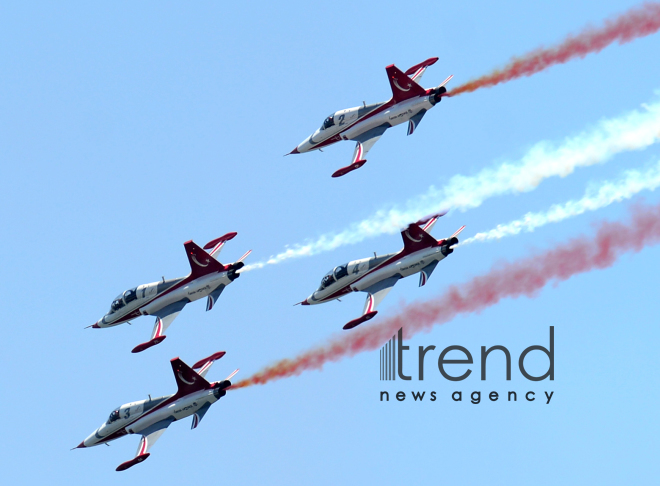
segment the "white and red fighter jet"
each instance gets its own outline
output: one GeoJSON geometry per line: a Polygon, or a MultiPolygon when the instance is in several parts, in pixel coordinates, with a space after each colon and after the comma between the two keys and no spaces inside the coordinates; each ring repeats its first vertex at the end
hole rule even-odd
{"type": "Polygon", "coordinates": [[[150,455],[149,450],[171,423],[192,415],[192,429],[196,428],[212,404],[217,401],[226,394],[226,389],[231,386],[230,379],[240,370],[236,370],[224,380],[210,383],[204,378],[214,361],[224,356],[225,352],[221,351],[199,361],[191,368],[177,357],[171,360],[171,363],[178,389],[174,394],[128,403],[117,408],[111,413],[107,421],[80,443],[76,448],[87,448],[112,441],[129,434],[138,434],[142,435],[135,457],[119,465],[115,470],[123,471],[147,459],[150,455]]]}
{"type": "Polygon", "coordinates": [[[452,246],[458,243],[457,235],[466,227],[461,227],[449,238],[437,240],[429,234],[436,220],[445,213],[431,216],[408,226],[401,234],[405,246],[400,252],[353,261],[336,267],[325,275],[318,290],[299,304],[310,305],[323,303],[340,298],[352,292],[367,292],[367,297],[362,316],[347,323],[342,329],[351,329],[373,318],[377,313],[376,308],[400,278],[407,277],[415,273],[420,273],[419,287],[425,285],[438,263],[453,252],[452,246]]]}
{"type": "Polygon", "coordinates": [[[394,64],[387,66],[386,70],[391,87],[393,96],[389,101],[340,110],[327,117],[320,128],[298,145],[290,154],[299,154],[323,148],[342,140],[357,141],[351,164],[334,172],[332,177],[340,177],[363,166],[366,162],[366,154],[373,146],[388,128],[408,121],[408,135],[412,134],[427,111],[434,107],[446,93],[445,85],[454,75],[449,76],[439,86],[429,89],[422,88],[419,83],[426,69],[437,61],[438,57],[432,57],[402,72],[394,64]]]}
{"type": "Polygon", "coordinates": [[[161,342],[166,338],[165,331],[187,304],[207,296],[207,311],[211,309],[226,286],[241,275],[236,272],[244,266],[243,260],[250,254],[251,249],[235,262],[227,265],[222,264],[216,259],[224,244],[236,236],[237,232],[231,232],[206,244],[203,250],[191,240],[184,243],[191,268],[191,273],[184,277],[146,284],[127,290],[115,298],[108,313],[94,324],[87,327],[98,328],[112,327],[129,321],[142,315],[152,315],[157,317],[150,340],[135,347],[133,353],[141,352],[161,342]],[[205,250],[210,250],[208,254],[205,250]]]}

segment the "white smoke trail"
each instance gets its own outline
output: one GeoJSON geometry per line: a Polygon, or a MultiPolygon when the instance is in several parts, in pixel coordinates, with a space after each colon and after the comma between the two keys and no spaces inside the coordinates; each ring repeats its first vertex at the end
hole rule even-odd
{"type": "Polygon", "coordinates": [[[634,110],[617,118],[603,119],[594,127],[564,140],[560,143],[540,142],[535,145],[517,162],[505,162],[496,167],[486,168],[472,176],[455,175],[440,189],[431,186],[427,192],[410,199],[403,205],[380,210],[364,220],[354,223],[339,233],[327,233],[314,240],[288,247],[282,252],[265,261],[246,266],[243,271],[259,268],[294,258],[309,256],[359,242],[379,235],[396,233],[408,224],[438,210],[449,208],[463,210],[478,207],[489,198],[506,194],[531,191],[547,178],[558,176],[565,177],[578,168],[605,162],[620,152],[644,149],[660,140],[660,103],[646,104],[643,110],[634,110]]]}
{"type": "Polygon", "coordinates": [[[485,232],[481,232],[470,238],[463,240],[460,245],[497,239],[518,234],[523,231],[531,232],[535,229],[550,223],[557,223],[569,218],[577,216],[589,211],[594,211],[614,203],[629,199],[643,190],[654,190],[660,186],[660,162],[645,171],[631,170],[625,172],[617,181],[606,181],[600,184],[588,187],[585,196],[578,200],[572,200],[562,204],[553,205],[547,212],[528,213],[522,218],[503,225],[499,225],[495,228],[485,232]]]}

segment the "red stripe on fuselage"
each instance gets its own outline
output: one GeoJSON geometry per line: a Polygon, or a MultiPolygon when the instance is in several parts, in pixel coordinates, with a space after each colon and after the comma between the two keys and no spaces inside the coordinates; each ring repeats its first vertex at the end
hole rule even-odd
{"type": "Polygon", "coordinates": [[[342,130],[326,140],[322,142],[316,143],[313,145],[314,149],[319,148],[333,144],[342,140],[341,135],[343,133],[357,124],[374,116],[397,104],[393,98],[379,107],[371,111],[361,118],[359,118],[353,123],[348,125],[342,130]]]}
{"type": "MultiPolygon", "coordinates": [[[[99,441],[98,444],[111,441],[128,434],[127,429],[130,425],[147,416],[169,405],[173,402],[179,399],[187,396],[193,394],[179,394],[178,392],[168,399],[165,400],[147,412],[141,415],[137,415],[133,420],[120,429],[114,432],[103,438],[103,440],[99,441]]],[[[210,383],[212,389],[214,383],[210,383]]],[[[201,390],[197,390],[193,393],[197,393],[201,390]]]]}
{"type": "Polygon", "coordinates": [[[372,273],[385,267],[393,264],[402,258],[409,255],[432,247],[432,245],[424,248],[418,248],[414,250],[406,250],[406,247],[393,256],[354,281],[348,284],[324,299],[321,299],[320,302],[325,302],[342,296],[348,293],[352,292],[352,286],[372,273]]]}
{"type": "MultiPolygon", "coordinates": [[[[191,282],[203,277],[210,275],[214,272],[211,272],[200,277],[193,278],[191,274],[186,277],[180,282],[174,285],[145,303],[144,304],[127,315],[109,324],[119,324],[142,315],[140,310],[156,300],[157,299],[174,291],[186,285],[191,282]]],[[[215,272],[216,273],[224,273],[224,269],[223,271],[215,272]]]]}

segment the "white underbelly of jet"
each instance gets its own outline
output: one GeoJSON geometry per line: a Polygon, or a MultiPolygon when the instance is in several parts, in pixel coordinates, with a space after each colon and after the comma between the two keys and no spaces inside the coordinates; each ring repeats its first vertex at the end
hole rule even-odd
{"type": "Polygon", "coordinates": [[[369,130],[382,125],[386,123],[392,126],[395,126],[407,121],[423,109],[429,110],[432,106],[427,97],[422,98],[416,98],[397,104],[381,113],[368,118],[363,121],[357,123],[342,134],[343,138],[353,140],[369,130]]]}
{"type": "Polygon", "coordinates": [[[142,308],[142,313],[146,315],[155,313],[170,304],[186,299],[193,301],[206,297],[222,283],[226,285],[230,283],[226,272],[216,273],[205,276],[182,287],[155,299],[151,302],[142,308]]]}
{"type": "Polygon", "coordinates": [[[213,403],[218,400],[214,395],[212,390],[204,390],[187,396],[173,402],[167,406],[141,418],[126,428],[129,433],[139,433],[156,423],[169,418],[173,417],[175,421],[182,419],[194,414],[203,406],[207,403],[213,403]]]}
{"type": "Polygon", "coordinates": [[[351,286],[352,290],[357,291],[362,291],[383,280],[391,277],[395,275],[399,275],[404,278],[420,271],[426,266],[434,261],[439,261],[445,258],[441,251],[440,247],[430,248],[414,253],[403,258],[394,264],[385,266],[376,270],[372,273],[359,280],[351,286]]]}

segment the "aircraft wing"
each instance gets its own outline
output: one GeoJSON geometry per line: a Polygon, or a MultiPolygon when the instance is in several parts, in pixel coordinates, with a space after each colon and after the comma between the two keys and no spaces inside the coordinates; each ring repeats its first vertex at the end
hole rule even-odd
{"type": "Polygon", "coordinates": [[[148,451],[165,431],[170,424],[175,420],[173,419],[169,420],[164,420],[156,423],[144,431],[134,458],[119,465],[116,469],[116,471],[123,471],[147,459],[151,455],[148,451]]]}
{"type": "Polygon", "coordinates": [[[376,308],[389,292],[400,278],[399,276],[393,276],[383,280],[363,290],[363,291],[368,293],[363,311],[362,316],[347,323],[342,329],[351,329],[362,323],[367,321],[374,317],[377,313],[376,308]]]}
{"type": "Polygon", "coordinates": [[[363,291],[368,292],[368,294],[363,311],[363,315],[373,312],[397,282],[399,280],[399,276],[394,276],[377,283],[363,291]]]}
{"type": "Polygon", "coordinates": [[[224,351],[219,351],[206,358],[201,359],[192,366],[192,369],[196,371],[201,377],[205,377],[205,376],[215,361],[223,357],[227,353],[224,351]]]}
{"type": "Polygon", "coordinates": [[[369,130],[366,132],[354,138],[356,145],[352,159],[351,164],[336,171],[331,177],[339,177],[344,175],[363,166],[366,162],[366,155],[368,152],[390,126],[388,123],[369,130]]]}
{"type": "Polygon", "coordinates": [[[438,57],[433,57],[413,66],[406,71],[405,74],[410,77],[413,81],[419,84],[424,73],[428,67],[434,64],[438,61],[438,57]]]}
{"type": "Polygon", "coordinates": [[[237,232],[231,232],[226,234],[207,243],[203,248],[205,250],[210,250],[209,255],[217,259],[218,255],[224,246],[226,242],[234,238],[237,234],[237,232]]]}
{"type": "Polygon", "coordinates": [[[429,215],[423,218],[415,223],[416,225],[420,226],[423,231],[430,234],[433,227],[439,218],[445,215],[449,211],[445,210],[435,214],[429,215]]]}
{"type": "Polygon", "coordinates": [[[188,302],[188,300],[181,300],[167,306],[155,313],[156,319],[150,340],[135,347],[131,352],[135,353],[141,352],[161,342],[166,338],[165,331],[178,315],[188,302]]]}

